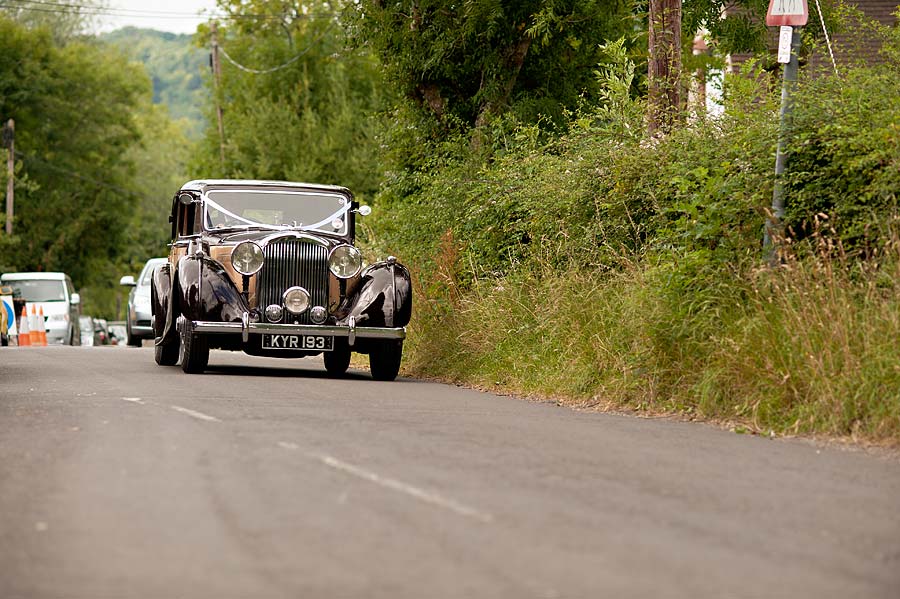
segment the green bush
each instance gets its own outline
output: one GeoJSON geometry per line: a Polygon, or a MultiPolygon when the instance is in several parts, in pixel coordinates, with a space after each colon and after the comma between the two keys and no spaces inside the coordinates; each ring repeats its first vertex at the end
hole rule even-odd
{"type": "Polygon", "coordinates": [[[376,202],[389,208],[376,217],[372,246],[398,255],[414,269],[416,301],[406,363],[411,372],[528,394],[550,395],[575,404],[626,407],[738,422],[749,430],[824,434],[895,443],[900,441],[900,355],[893,342],[900,332],[900,253],[893,227],[900,160],[896,98],[900,68],[892,64],[851,71],[839,80],[826,77],[802,82],[795,97],[794,136],[786,179],[787,221],[793,236],[785,247],[785,265],[774,270],[763,266],[762,231],[772,196],[779,99],[777,81],[761,73],[729,79],[723,117],[696,119],[666,138],[647,140],[640,133],[641,104],[618,94],[618,109],[574,113],[568,133],[549,142],[532,127],[499,128],[490,134],[495,157],[486,163],[468,153],[468,140],[461,137],[430,158],[430,167],[393,178],[376,202]]]}

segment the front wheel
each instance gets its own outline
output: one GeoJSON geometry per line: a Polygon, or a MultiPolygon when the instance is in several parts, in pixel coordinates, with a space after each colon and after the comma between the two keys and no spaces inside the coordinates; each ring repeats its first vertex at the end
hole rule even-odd
{"type": "Polygon", "coordinates": [[[324,363],[326,370],[331,377],[339,377],[345,374],[349,366],[351,355],[351,351],[346,339],[338,338],[334,338],[334,347],[332,351],[324,352],[324,363]]]}
{"type": "Polygon", "coordinates": [[[183,333],[181,336],[181,351],[180,353],[181,365],[183,372],[190,374],[202,373],[208,365],[209,353],[208,339],[202,335],[183,333]]]}
{"type": "Polygon", "coordinates": [[[178,362],[180,350],[180,344],[177,340],[164,345],[158,344],[155,345],[155,360],[158,365],[165,366],[175,366],[178,362]]]}
{"type": "Polygon", "coordinates": [[[370,368],[373,379],[381,381],[392,381],[398,376],[402,355],[402,350],[403,342],[402,341],[387,341],[376,344],[371,348],[369,356],[370,368]]]}

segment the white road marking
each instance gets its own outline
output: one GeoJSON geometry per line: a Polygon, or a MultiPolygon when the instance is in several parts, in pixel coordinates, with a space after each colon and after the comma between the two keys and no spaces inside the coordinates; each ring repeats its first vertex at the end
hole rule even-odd
{"type": "Polygon", "coordinates": [[[216,422],[222,422],[218,418],[193,410],[175,405],[171,405],[172,409],[203,421],[216,422]]]}
{"type": "MultiPolygon", "coordinates": [[[[386,488],[405,494],[419,500],[451,511],[459,515],[475,519],[484,523],[489,523],[493,521],[493,516],[436,493],[387,477],[383,477],[376,473],[342,461],[331,456],[312,453],[308,453],[307,456],[335,469],[386,488]]],[[[298,446],[292,443],[280,442],[279,446],[288,449],[298,449],[298,446]]]]}
{"type": "Polygon", "coordinates": [[[292,450],[296,450],[300,447],[296,444],[288,442],[279,442],[278,445],[283,448],[285,449],[292,450]]]}
{"type": "Polygon", "coordinates": [[[143,402],[142,398],[136,397],[123,397],[122,400],[134,403],[141,404],[143,402]]]}

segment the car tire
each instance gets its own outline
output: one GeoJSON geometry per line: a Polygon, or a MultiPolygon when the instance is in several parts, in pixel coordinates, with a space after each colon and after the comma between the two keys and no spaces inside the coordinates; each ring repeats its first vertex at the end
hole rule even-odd
{"type": "Polygon", "coordinates": [[[141,347],[142,343],[142,339],[133,335],[131,330],[130,321],[126,321],[126,342],[128,346],[137,347],[141,347]]]}
{"type": "Polygon", "coordinates": [[[0,336],[0,346],[6,347],[9,343],[9,339],[7,335],[3,334],[1,335],[0,336]]]}
{"type": "Polygon", "coordinates": [[[193,334],[182,334],[181,339],[181,349],[180,353],[181,367],[184,372],[190,374],[202,373],[206,368],[208,364],[209,354],[208,340],[205,336],[193,334]]]}
{"type": "Polygon", "coordinates": [[[339,377],[345,374],[349,366],[351,355],[351,351],[348,343],[346,339],[338,338],[334,338],[334,346],[333,351],[323,352],[325,369],[331,377],[339,377]]]}
{"type": "Polygon", "coordinates": [[[386,341],[374,345],[371,349],[369,356],[370,368],[373,379],[381,381],[392,381],[397,377],[402,357],[403,341],[386,341]]]}
{"type": "Polygon", "coordinates": [[[178,363],[180,348],[180,344],[177,340],[166,344],[155,344],[155,360],[158,365],[163,366],[173,366],[178,363]]]}

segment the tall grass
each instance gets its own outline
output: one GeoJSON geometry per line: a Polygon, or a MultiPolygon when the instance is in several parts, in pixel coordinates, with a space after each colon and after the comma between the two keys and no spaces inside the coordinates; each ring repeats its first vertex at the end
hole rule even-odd
{"type": "Polygon", "coordinates": [[[525,394],[548,395],[570,405],[620,407],[736,422],[752,430],[790,434],[821,434],[889,444],[900,443],[900,265],[898,244],[891,244],[887,252],[863,270],[831,249],[788,261],[779,270],[760,269],[751,264],[738,270],[688,267],[675,273],[668,265],[632,262],[630,267],[614,273],[591,273],[580,269],[522,273],[499,278],[480,278],[462,291],[456,281],[461,267],[452,234],[445,235],[434,276],[418,282],[417,308],[405,366],[413,373],[525,394]]]}

